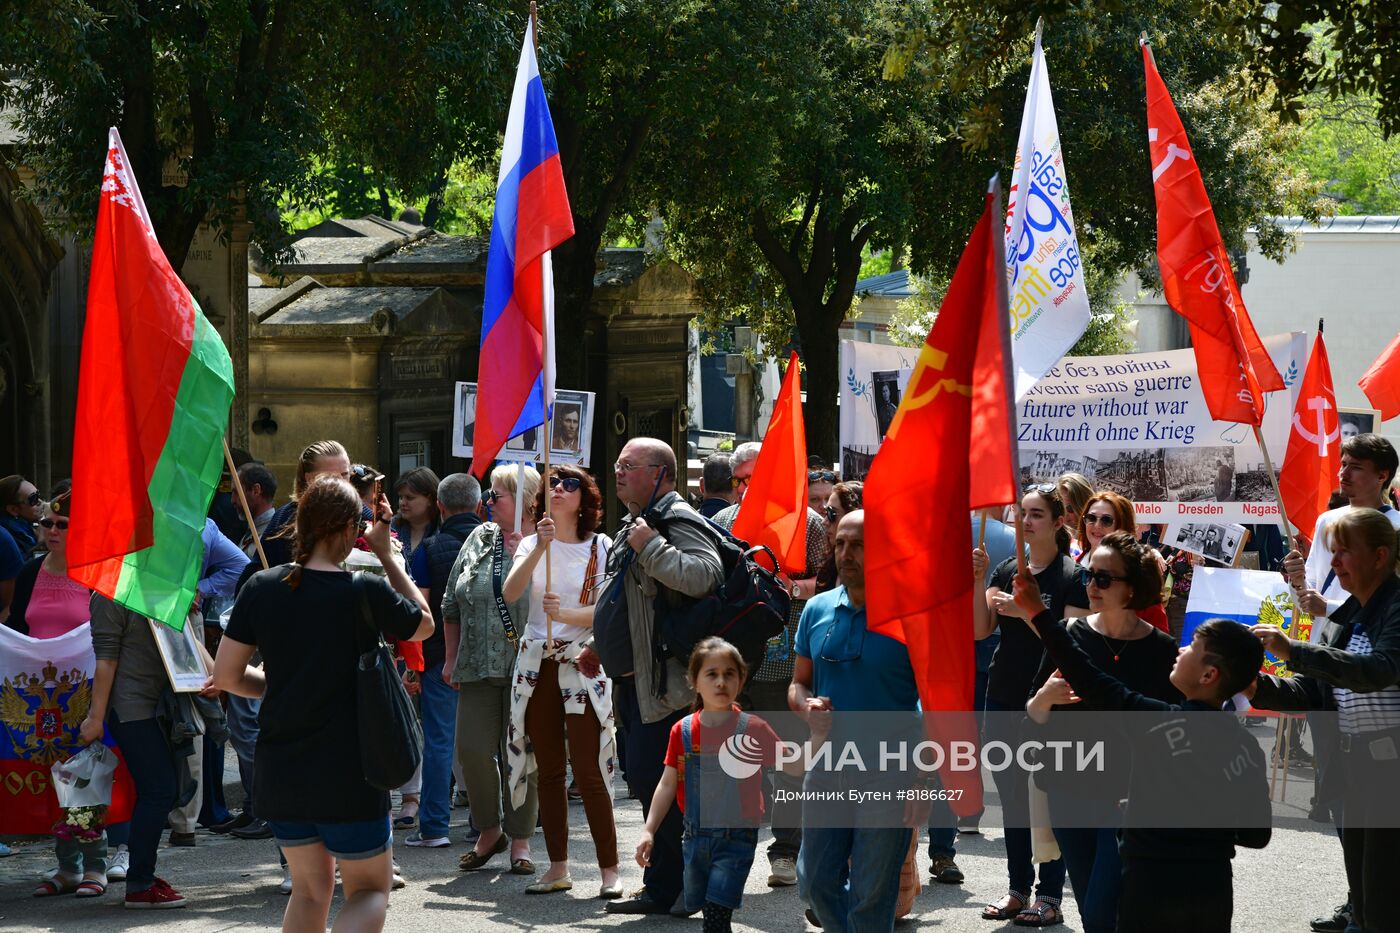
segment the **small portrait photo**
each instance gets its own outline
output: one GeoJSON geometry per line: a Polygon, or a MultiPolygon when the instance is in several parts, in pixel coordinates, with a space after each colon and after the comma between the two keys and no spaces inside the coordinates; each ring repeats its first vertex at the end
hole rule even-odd
{"type": "Polygon", "coordinates": [[[551,425],[551,453],[555,461],[588,467],[591,458],[590,441],[593,435],[593,421],[594,393],[575,390],[556,390],[551,425]]]}
{"type": "Polygon", "coordinates": [[[1338,408],[1338,414],[1340,427],[1341,439],[1344,443],[1349,438],[1362,433],[1372,433],[1380,412],[1370,409],[1360,409],[1338,408]]]}
{"type": "Polygon", "coordinates": [[[155,641],[174,692],[196,692],[202,689],[209,675],[203,656],[197,645],[195,630],[198,626],[187,621],[182,631],[177,631],[171,627],[155,620],[148,620],[155,641]]]}
{"type": "Polygon", "coordinates": [[[541,459],[540,429],[536,427],[527,430],[507,440],[500,459],[524,460],[529,461],[541,459]],[[507,458],[506,453],[516,455],[507,458]]]}
{"type": "Polygon", "coordinates": [[[1220,522],[1187,522],[1168,526],[1164,541],[1167,545],[1199,555],[1227,566],[1235,566],[1250,533],[1243,525],[1220,522]]]}
{"type": "Polygon", "coordinates": [[[873,393],[879,436],[881,440],[885,438],[894,419],[901,400],[900,370],[872,372],[873,393]]]}
{"type": "Polygon", "coordinates": [[[457,382],[455,389],[453,440],[453,456],[470,459],[473,454],[473,441],[475,422],[475,413],[477,396],[475,383],[457,382]]]}

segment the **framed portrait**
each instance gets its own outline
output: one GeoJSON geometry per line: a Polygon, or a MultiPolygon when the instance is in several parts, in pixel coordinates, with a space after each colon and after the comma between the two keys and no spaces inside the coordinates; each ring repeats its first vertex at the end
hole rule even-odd
{"type": "Polygon", "coordinates": [[[1236,566],[1250,534],[1249,530],[1242,525],[1224,522],[1195,521],[1168,525],[1163,540],[1164,544],[1199,555],[1231,567],[1236,566]]]}
{"type": "Polygon", "coordinates": [[[1338,408],[1338,414],[1342,441],[1361,433],[1371,433],[1380,419],[1378,409],[1338,408]]]}
{"type": "Polygon", "coordinates": [[[573,390],[556,390],[550,437],[552,461],[586,467],[590,465],[595,393],[573,390]]]}
{"type": "Polygon", "coordinates": [[[183,630],[178,631],[163,623],[148,619],[157,648],[160,654],[174,692],[196,692],[202,689],[210,674],[196,640],[195,630],[198,626],[188,621],[183,630]]]}
{"type": "MultiPolygon", "coordinates": [[[[474,432],[476,419],[477,383],[459,382],[455,384],[455,396],[453,409],[452,452],[455,457],[470,459],[474,456],[474,432]]],[[[512,461],[537,462],[542,459],[542,430],[535,428],[509,439],[497,456],[498,460],[512,461]]]]}
{"type": "Polygon", "coordinates": [[[885,438],[894,419],[902,397],[901,370],[872,372],[872,388],[879,436],[881,440],[885,438]]]}

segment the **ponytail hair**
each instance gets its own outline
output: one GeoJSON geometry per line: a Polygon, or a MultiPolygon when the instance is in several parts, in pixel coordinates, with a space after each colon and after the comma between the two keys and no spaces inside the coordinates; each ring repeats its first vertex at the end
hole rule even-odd
{"type": "Polygon", "coordinates": [[[359,496],[349,482],[337,476],[321,476],[309,486],[298,499],[293,550],[293,567],[285,582],[294,589],[300,584],[303,567],[321,541],[359,524],[363,507],[359,496]]]}

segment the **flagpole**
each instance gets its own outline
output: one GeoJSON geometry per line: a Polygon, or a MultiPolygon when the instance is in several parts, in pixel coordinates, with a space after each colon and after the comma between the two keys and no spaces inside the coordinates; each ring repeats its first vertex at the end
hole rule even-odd
{"type": "Polygon", "coordinates": [[[234,465],[226,436],[223,440],[223,448],[226,464],[229,470],[233,485],[247,525],[263,569],[269,569],[269,564],[265,554],[262,542],[256,528],[256,524],[234,465]]]}
{"type": "MultiPolygon", "coordinates": [[[[549,373],[550,347],[550,322],[552,317],[549,292],[551,284],[547,271],[551,253],[547,252],[541,258],[540,268],[542,305],[541,332],[543,440],[543,483],[542,493],[546,505],[544,512],[547,517],[550,498],[548,484],[550,476],[552,439],[550,411],[553,399],[553,387],[549,373]]],[[[539,45],[537,5],[535,0],[531,0],[529,7],[532,39],[537,57],[539,45]]],[[[550,541],[544,543],[545,577],[545,592],[552,592],[552,567],[550,541]]],[[[553,646],[552,630],[553,618],[546,614],[546,648],[553,646]]]]}

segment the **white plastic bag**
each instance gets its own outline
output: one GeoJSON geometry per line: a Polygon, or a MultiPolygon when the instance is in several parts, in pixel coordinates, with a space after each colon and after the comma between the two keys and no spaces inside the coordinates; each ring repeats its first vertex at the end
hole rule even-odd
{"type": "Polygon", "coordinates": [[[60,806],[65,808],[110,805],[112,799],[114,776],[117,765],[117,755],[100,742],[95,742],[65,761],[55,763],[50,770],[60,806]]]}

